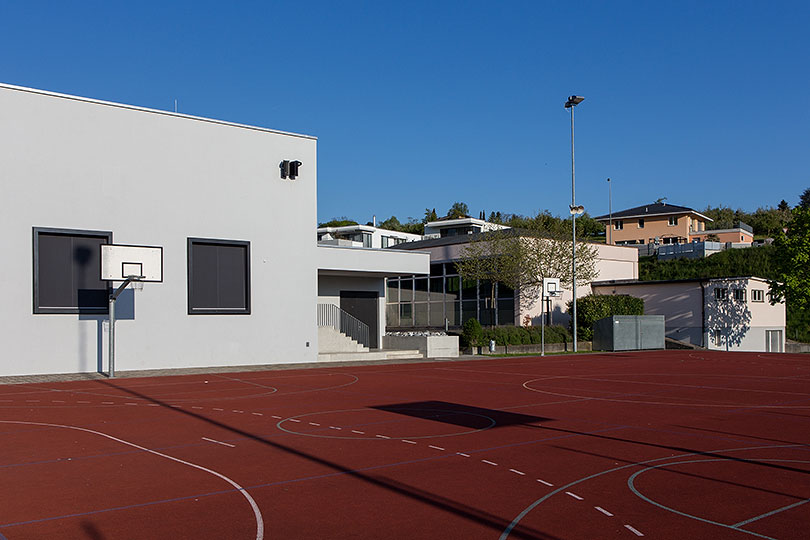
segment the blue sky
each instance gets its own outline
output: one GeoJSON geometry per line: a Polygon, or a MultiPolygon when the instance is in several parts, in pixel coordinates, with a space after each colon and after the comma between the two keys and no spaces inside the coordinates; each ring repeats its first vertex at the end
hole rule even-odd
{"type": "Polygon", "coordinates": [[[0,82],[170,110],[177,98],[180,112],[318,136],[318,220],[346,215],[363,223],[377,217],[421,218],[427,206],[442,214],[456,201],[466,202],[474,216],[482,210],[529,214],[545,209],[565,216],[570,199],[570,117],[562,105],[570,93],[587,97],[576,110],[577,201],[593,215],[608,213],[607,177],[612,178],[614,209],[628,208],[666,196],[671,203],[701,209],[710,204],[750,210],[787,200],[793,206],[810,180],[810,2],[384,2],[45,2],[0,2],[0,82]]]}

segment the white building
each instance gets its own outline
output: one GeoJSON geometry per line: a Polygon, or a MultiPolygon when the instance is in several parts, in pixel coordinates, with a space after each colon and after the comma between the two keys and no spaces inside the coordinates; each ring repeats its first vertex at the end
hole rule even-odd
{"type": "Polygon", "coordinates": [[[384,254],[343,260],[338,248],[318,249],[310,231],[316,221],[317,143],[315,137],[0,84],[0,175],[3,192],[0,224],[6,233],[0,277],[0,339],[4,347],[0,375],[90,372],[107,370],[108,283],[100,280],[99,245],[107,243],[163,246],[163,283],[147,284],[142,292],[127,290],[117,302],[116,365],[119,370],[280,363],[315,362],[318,357],[317,302],[339,299],[341,291],[373,289],[383,295],[382,274],[397,273],[400,263],[407,273],[427,273],[427,257],[420,254],[384,254]],[[281,162],[300,161],[299,176],[282,178],[281,162]],[[366,284],[348,282],[352,272],[359,272],[366,284]],[[319,264],[323,265],[323,282],[319,283],[319,264]]]}
{"type": "Polygon", "coordinates": [[[665,315],[666,337],[715,350],[784,352],[786,316],[784,303],[770,304],[768,295],[769,285],[765,279],[754,277],[736,277],[731,278],[697,279],[643,282],[634,280],[615,280],[594,282],[592,287],[595,294],[625,294],[644,299],[645,315],[665,315]]]}
{"type": "Polygon", "coordinates": [[[317,238],[319,243],[323,244],[342,245],[355,247],[378,248],[389,248],[403,243],[421,240],[422,235],[384,229],[368,225],[349,225],[338,227],[318,227],[317,232],[317,238]]]}
{"type": "MultiPolygon", "coordinates": [[[[527,316],[533,324],[540,324],[541,308],[546,314],[546,319],[549,323],[567,325],[569,318],[566,305],[573,297],[572,290],[563,290],[561,296],[548,301],[544,309],[539,300],[521,303],[517,293],[500,283],[496,284],[495,306],[492,305],[491,285],[484,281],[461,280],[454,263],[463,257],[464,249],[470,243],[467,234],[463,233],[404,244],[398,249],[430,252],[430,276],[410,276],[388,280],[387,305],[388,329],[404,330],[410,328],[438,328],[446,326],[457,327],[470,318],[475,318],[485,325],[521,325],[527,316]]],[[[635,248],[600,244],[592,244],[597,250],[596,268],[600,279],[638,279],[638,252],[635,248]]],[[[577,298],[591,293],[590,285],[578,282],[577,298]]]]}
{"type": "Polygon", "coordinates": [[[441,238],[487,232],[503,229],[508,229],[509,227],[470,217],[451,218],[445,217],[434,221],[426,222],[424,230],[424,239],[441,238]]]}

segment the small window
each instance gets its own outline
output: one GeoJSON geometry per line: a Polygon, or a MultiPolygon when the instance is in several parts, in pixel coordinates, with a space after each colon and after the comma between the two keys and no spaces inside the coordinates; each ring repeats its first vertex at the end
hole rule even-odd
{"type": "Polygon", "coordinates": [[[623,221],[621,220],[618,220],[614,221],[614,230],[623,230],[623,221]]]}
{"type": "Polygon", "coordinates": [[[104,232],[41,228],[33,228],[33,312],[39,314],[55,313],[78,314],[100,314],[107,313],[108,307],[109,287],[107,282],[100,279],[100,245],[112,243],[112,232],[104,232]]]}
{"type": "Polygon", "coordinates": [[[721,329],[715,329],[714,332],[714,342],[715,346],[721,346],[723,343],[723,333],[721,329]]]}
{"type": "Polygon", "coordinates": [[[746,290],[744,289],[734,289],[733,294],[735,302],[736,301],[745,302],[746,300],[746,290]]]}
{"type": "Polygon", "coordinates": [[[668,225],[671,226],[676,226],[678,222],[678,220],[677,216],[670,216],[668,219],[668,225]]]}
{"type": "Polygon", "coordinates": [[[764,290],[754,289],[750,292],[752,292],[752,302],[764,302],[764,290]]]}
{"type": "Polygon", "coordinates": [[[188,238],[188,314],[250,314],[250,269],[249,242],[192,238],[188,238]]]}
{"type": "Polygon", "coordinates": [[[728,289],[726,288],[715,288],[714,291],[715,298],[718,300],[727,300],[728,298],[728,289]]]}
{"type": "Polygon", "coordinates": [[[386,236],[382,236],[381,239],[381,246],[382,248],[386,248],[390,246],[390,242],[393,238],[386,236]]]}
{"type": "Polygon", "coordinates": [[[372,234],[370,233],[364,233],[366,232],[362,233],[362,237],[363,247],[367,248],[371,248],[372,246],[372,234]]]}
{"type": "Polygon", "coordinates": [[[638,221],[638,228],[643,229],[645,225],[645,223],[644,218],[639,218],[638,221]]]}

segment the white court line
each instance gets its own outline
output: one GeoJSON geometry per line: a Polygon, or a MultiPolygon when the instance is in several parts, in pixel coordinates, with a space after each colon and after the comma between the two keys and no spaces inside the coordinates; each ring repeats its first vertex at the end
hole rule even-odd
{"type": "Polygon", "coordinates": [[[235,445],[212,439],[205,437],[200,438],[204,440],[214,443],[226,446],[233,448],[235,447],[235,445]]]}
{"type": "Polygon", "coordinates": [[[86,404],[90,403],[90,401],[85,401],[79,400],[81,401],[77,401],[77,403],[86,404]]]}
{"type": "Polygon", "coordinates": [[[310,425],[316,426],[320,426],[320,424],[318,423],[313,422],[309,422],[310,425]]]}
{"type": "Polygon", "coordinates": [[[224,411],[224,409],[220,408],[213,408],[213,410],[218,411],[224,411]]]}
{"type": "Polygon", "coordinates": [[[537,479],[537,481],[547,486],[552,487],[554,484],[547,482],[541,479],[537,479]]]}
{"type": "Polygon", "coordinates": [[[570,496],[580,501],[584,500],[583,498],[571,492],[567,491],[565,493],[570,496]]]}
{"type": "Polygon", "coordinates": [[[365,432],[356,430],[352,430],[351,429],[352,433],[361,434],[365,434],[365,432]]]}
{"type": "Polygon", "coordinates": [[[154,407],[159,407],[160,405],[158,404],[150,403],[148,404],[147,405],[147,406],[154,407]]]}
{"type": "Polygon", "coordinates": [[[467,458],[471,457],[470,456],[469,454],[461,453],[462,452],[457,452],[457,454],[467,458]]]}
{"type": "Polygon", "coordinates": [[[404,440],[404,438],[402,441],[403,443],[414,444],[414,445],[417,444],[416,442],[408,440],[404,440]]]}
{"type": "Polygon", "coordinates": [[[18,421],[0,420],[0,423],[36,425],[48,427],[58,427],[90,433],[101,436],[131,447],[165,458],[203,471],[218,477],[230,484],[240,492],[248,502],[253,510],[257,525],[256,540],[263,540],[264,536],[264,522],[260,511],[255,501],[247,491],[233,480],[222,474],[199,465],[153,450],[138,445],[112,436],[101,432],[75,426],[45,423],[18,421]]]}
{"type": "Polygon", "coordinates": [[[139,404],[135,403],[125,403],[125,405],[132,406],[136,406],[139,404]]]}
{"type": "MultiPolygon", "coordinates": [[[[41,401],[39,400],[26,400],[26,402],[31,403],[37,403],[41,401]]],[[[89,402],[84,402],[87,403],[89,402]]]]}
{"type": "Polygon", "coordinates": [[[292,422],[296,422],[300,423],[301,421],[297,419],[287,419],[292,422]]]}
{"type": "MultiPolygon", "coordinates": [[[[65,403],[65,401],[63,400],[52,400],[53,403],[65,403]]],[[[113,402],[108,402],[111,403],[113,402]]]]}
{"type": "Polygon", "coordinates": [[[629,525],[624,525],[625,527],[626,528],[635,534],[640,537],[644,536],[644,534],[640,532],[640,531],[629,525]]]}
{"type": "Polygon", "coordinates": [[[261,413],[255,412],[250,413],[253,415],[259,416],[263,416],[263,414],[261,413]]]}
{"type": "Polygon", "coordinates": [[[497,466],[498,464],[494,462],[482,459],[481,461],[484,463],[485,463],[489,464],[493,466],[497,466]]]}
{"type": "Polygon", "coordinates": [[[380,434],[376,435],[376,437],[384,439],[390,439],[390,437],[383,435],[378,435],[380,434]]]}
{"type": "Polygon", "coordinates": [[[519,475],[525,476],[525,473],[518,470],[513,469],[509,469],[510,471],[519,475]]]}
{"type": "Polygon", "coordinates": [[[203,409],[203,407],[197,406],[192,406],[192,409],[203,409]]]}
{"type": "Polygon", "coordinates": [[[330,429],[341,430],[342,428],[334,426],[329,426],[330,429]]]}
{"type": "Polygon", "coordinates": [[[607,516],[612,517],[615,515],[598,506],[593,507],[598,511],[606,515],[607,516]]]}
{"type": "Polygon", "coordinates": [[[244,411],[240,410],[232,410],[232,412],[237,413],[244,413],[244,411]]]}
{"type": "MultiPolygon", "coordinates": [[[[102,404],[114,404],[114,402],[107,401],[103,401],[105,402],[102,402],[102,404]]],[[[55,400],[54,402],[56,402],[55,400]]]]}
{"type": "Polygon", "coordinates": [[[277,419],[281,419],[281,417],[276,415],[272,415],[273,418],[277,419]]]}
{"type": "Polygon", "coordinates": [[[430,448],[438,450],[443,451],[445,450],[445,448],[432,445],[429,445],[429,449],[430,448]]]}

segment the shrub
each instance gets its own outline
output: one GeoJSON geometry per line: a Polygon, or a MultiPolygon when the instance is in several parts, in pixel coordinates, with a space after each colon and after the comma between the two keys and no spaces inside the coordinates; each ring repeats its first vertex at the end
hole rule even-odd
{"type": "Polygon", "coordinates": [[[478,320],[474,318],[469,318],[464,324],[462,328],[462,346],[482,346],[484,339],[483,330],[478,320]]]}
{"type": "MultiPolygon", "coordinates": [[[[488,345],[490,340],[494,340],[498,346],[510,345],[541,344],[541,328],[538,326],[524,327],[510,326],[500,326],[483,329],[481,345],[488,345]]],[[[561,343],[570,341],[570,336],[565,328],[561,326],[547,326],[545,329],[545,343],[561,343]]]]}
{"type": "MultiPolygon", "coordinates": [[[[601,319],[615,315],[644,315],[644,303],[642,299],[626,295],[591,295],[577,299],[577,340],[593,340],[593,326],[595,322],[601,319]]],[[[572,302],[568,302],[568,314],[572,315],[572,302]]],[[[573,328],[573,317],[571,317],[568,328],[573,328]]]]}

